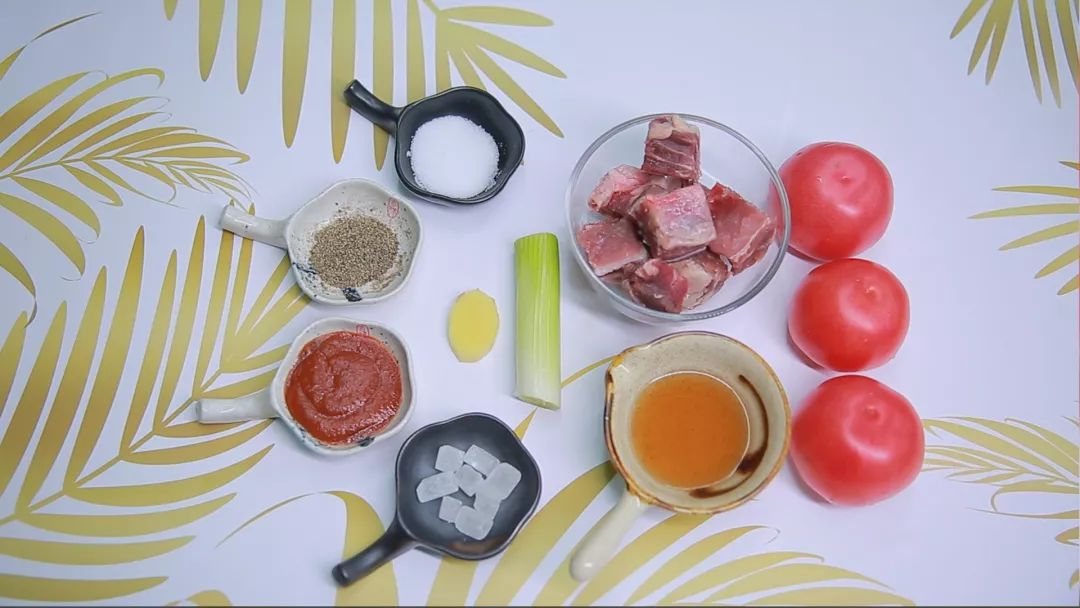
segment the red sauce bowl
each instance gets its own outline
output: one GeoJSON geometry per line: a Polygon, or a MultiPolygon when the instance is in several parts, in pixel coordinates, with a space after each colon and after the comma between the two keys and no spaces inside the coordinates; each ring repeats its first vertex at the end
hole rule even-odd
{"type": "MultiPolygon", "coordinates": [[[[324,455],[343,456],[357,452],[400,431],[411,417],[415,398],[411,355],[404,341],[396,332],[380,324],[339,317],[332,317],[317,321],[303,330],[290,347],[269,387],[253,394],[234,399],[204,399],[197,404],[198,419],[204,423],[223,423],[280,417],[306,447],[324,455]],[[320,405],[320,396],[298,404],[298,384],[308,384],[312,394],[319,391],[320,374],[326,375],[325,367],[311,361],[311,356],[331,347],[335,353],[351,347],[344,343],[354,343],[366,348],[357,353],[345,352],[346,358],[374,358],[383,372],[389,372],[387,381],[393,387],[377,407],[370,424],[358,420],[347,437],[336,437],[333,428],[319,426],[327,422],[316,415],[305,415],[303,408],[321,406],[334,407],[332,400],[320,405]],[[356,340],[340,340],[337,333],[356,334],[356,340]],[[293,400],[292,409],[289,403],[290,392],[293,400]],[[397,370],[388,369],[396,363],[397,370]]],[[[337,396],[339,400],[367,390],[363,383],[354,383],[353,390],[337,396]]]]}

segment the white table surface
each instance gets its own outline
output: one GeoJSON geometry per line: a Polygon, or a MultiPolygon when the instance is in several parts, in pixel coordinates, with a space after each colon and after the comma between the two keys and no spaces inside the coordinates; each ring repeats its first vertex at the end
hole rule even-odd
{"type": "MultiPolygon", "coordinates": [[[[1038,39],[1041,103],[1031,81],[1017,2],[994,0],[952,39],[950,35],[967,2],[670,2],[516,2],[514,11],[464,13],[537,25],[470,24],[533,51],[548,74],[498,56],[496,61],[550,118],[548,129],[511,100],[505,78],[484,81],[520,120],[529,143],[524,164],[495,202],[466,210],[417,202],[426,237],[413,277],[403,292],[383,304],[339,310],[298,300],[284,278],[263,323],[251,314],[281,258],[277,250],[232,239],[220,263],[217,216],[228,195],[179,186],[171,202],[169,188],[128,167],[114,167],[142,195],[113,184],[123,205],[112,205],[57,164],[18,173],[18,163],[0,169],[0,241],[26,272],[0,273],[0,330],[7,346],[0,358],[0,602],[75,600],[106,603],[423,603],[577,601],[865,602],[1077,604],[1077,291],[1057,293],[1076,274],[1077,262],[1037,280],[1038,269],[1076,245],[1077,171],[1058,162],[1079,160],[1077,88],[1062,44],[1059,9],[1078,15],[1075,1],[1024,0],[1019,7],[1046,6],[1060,92],[1056,104],[1038,39]],[[591,292],[569,254],[562,199],[571,168],[590,141],[618,121],[659,110],[711,116],[744,132],[778,165],[803,144],[823,140],[852,141],[882,157],[895,183],[895,210],[886,236],[863,256],[888,266],[904,282],[912,302],[911,329],[896,359],[869,374],[907,395],[931,428],[927,469],[902,495],[857,510],[823,504],[802,489],[789,465],[754,503],[700,522],[653,509],[636,524],[616,565],[591,587],[568,586],[564,560],[581,537],[616,500],[619,482],[589,471],[607,459],[601,431],[602,367],[566,387],[561,411],[538,411],[513,399],[513,239],[547,229],[562,240],[563,377],[628,347],[680,328],[729,333],[759,351],[779,373],[795,407],[827,374],[804,365],[786,342],[785,307],[811,263],[789,256],[768,288],[749,305],[719,319],[677,326],[646,326],[619,317],[591,292]],[[201,441],[165,437],[163,417],[193,420],[192,399],[258,387],[301,326],[337,312],[390,325],[406,338],[416,359],[418,407],[409,430],[468,411],[490,412],[514,427],[532,415],[524,440],[543,470],[542,509],[506,555],[471,568],[412,551],[362,584],[339,593],[328,575],[334,562],[374,538],[393,517],[392,466],[402,435],[358,456],[332,461],[309,454],[279,423],[240,436],[211,456],[206,446],[157,456],[180,464],[151,464],[146,452],[201,441]],[[495,297],[504,323],[492,352],[477,364],[459,364],[446,344],[446,312],[455,295],[476,287],[495,297]],[[969,77],[966,70],[988,7],[1008,21],[993,79],[985,82],[985,55],[969,77]],[[148,344],[167,336],[178,366],[138,383],[148,344]],[[86,204],[81,217],[67,213],[27,188],[27,178],[64,188],[86,204]],[[969,219],[988,210],[1053,202],[1061,214],[969,219]],[[999,246],[1063,221],[1062,236],[1004,252],[999,246]],[[983,472],[948,468],[973,449],[999,455],[983,472]],[[632,595],[656,573],[672,573],[646,596],[632,595]],[[994,190],[1024,185],[1054,186],[1047,195],[994,190]],[[245,294],[234,298],[237,267],[249,268],[245,294]],[[227,539],[231,532],[269,508],[298,496],[227,539]],[[217,268],[233,270],[217,296],[213,287],[217,268]],[[147,390],[149,409],[125,424],[147,390]],[[178,373],[171,396],[160,376],[178,373]],[[89,549],[19,540],[93,544],[89,549]],[[190,485],[151,486],[194,476],[190,485]],[[151,543],[118,549],[99,543],[151,543]]],[[[66,125],[114,101],[149,96],[117,116],[159,110],[140,126],[186,127],[226,142],[197,144],[246,156],[201,159],[245,179],[261,215],[283,217],[335,180],[359,176],[399,189],[389,162],[377,170],[371,124],[340,109],[340,78],[392,84],[394,103],[438,87],[437,53],[472,43],[467,30],[446,29],[451,0],[289,3],[288,14],[282,0],[263,1],[250,79],[241,95],[236,64],[244,63],[258,3],[246,3],[237,42],[237,3],[227,1],[216,50],[213,2],[170,3],[90,0],[83,2],[6,2],[0,5],[0,57],[64,20],[95,13],[35,40],[2,71],[0,112],[26,99],[48,103],[41,112],[2,114],[0,156],[60,104],[109,76],[145,68],[161,71],[123,81],[88,99],[66,125]],[[52,82],[82,72],[66,90],[29,97],[52,82]],[[330,111],[337,112],[341,159],[335,162],[330,111]],[[415,14],[424,48],[408,29],[415,14]],[[200,75],[200,5],[205,76],[200,75]],[[296,137],[285,145],[293,115],[296,137]]],[[[43,135],[63,128],[44,120],[43,135]]]]}

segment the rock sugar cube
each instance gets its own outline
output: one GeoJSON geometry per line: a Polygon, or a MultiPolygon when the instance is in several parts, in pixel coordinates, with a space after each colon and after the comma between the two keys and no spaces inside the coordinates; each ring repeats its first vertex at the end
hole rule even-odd
{"type": "Polygon", "coordinates": [[[476,495],[473,506],[474,509],[487,516],[494,518],[498,511],[501,503],[501,500],[489,494],[483,493],[483,487],[476,495]]]}
{"type": "Polygon", "coordinates": [[[485,480],[483,476],[473,468],[467,464],[463,465],[452,474],[456,481],[455,483],[466,495],[471,496],[475,495],[476,491],[485,480]]]}
{"type": "Polygon", "coordinates": [[[471,445],[464,455],[464,462],[484,475],[488,475],[500,462],[498,459],[482,448],[475,445],[471,445]]]}
{"type": "Polygon", "coordinates": [[[507,463],[499,463],[491,472],[486,479],[482,487],[477,491],[481,494],[502,500],[506,499],[519,483],[521,478],[521,473],[514,467],[507,463]]]}
{"type": "Polygon", "coordinates": [[[444,496],[441,501],[438,516],[442,520],[451,523],[455,522],[458,513],[462,507],[462,502],[456,498],[449,496],[444,496]]]}
{"type": "Polygon", "coordinates": [[[461,466],[464,461],[464,452],[457,448],[449,445],[441,445],[438,451],[435,466],[436,470],[443,472],[451,472],[455,471],[461,466]]]}
{"type": "Polygon", "coordinates": [[[457,491],[459,486],[453,472],[442,472],[422,479],[416,488],[416,492],[419,502],[424,503],[449,495],[457,491]]]}
{"type": "Polygon", "coordinates": [[[477,540],[483,540],[489,533],[493,523],[493,518],[470,507],[462,507],[458,512],[457,516],[454,523],[456,529],[463,534],[477,540]]]}

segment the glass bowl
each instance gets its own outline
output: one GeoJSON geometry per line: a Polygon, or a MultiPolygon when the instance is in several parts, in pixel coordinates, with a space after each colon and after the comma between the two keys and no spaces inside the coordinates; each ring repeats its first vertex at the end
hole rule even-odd
{"type": "Polygon", "coordinates": [[[649,121],[669,114],[652,114],[631,119],[610,129],[587,148],[573,170],[566,193],[566,213],[575,259],[592,287],[621,313],[633,319],[648,323],[705,320],[732,311],[749,301],[765,287],[776,273],[784,257],[790,234],[790,212],[786,192],[775,168],[758,148],[744,136],[730,127],[707,118],[686,114],[679,116],[701,130],[701,183],[708,187],[719,182],[733,189],[770,216],[780,229],[763,258],[755,265],[729,278],[717,293],[694,309],[678,313],[658,311],[639,304],[620,288],[603,281],[590,268],[577,237],[579,229],[585,224],[605,218],[589,209],[587,202],[589,195],[605,173],[621,163],[640,167],[644,156],[644,147],[649,121]],[[777,193],[778,206],[768,205],[771,189],[777,193]]]}

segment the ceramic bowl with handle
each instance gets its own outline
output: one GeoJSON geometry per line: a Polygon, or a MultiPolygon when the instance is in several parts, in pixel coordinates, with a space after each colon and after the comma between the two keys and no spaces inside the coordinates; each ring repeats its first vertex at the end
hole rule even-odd
{"type": "Polygon", "coordinates": [[[490,558],[502,552],[512,541],[535,510],[541,494],[541,475],[538,465],[518,437],[505,423],[488,414],[470,413],[426,426],[418,430],[405,441],[399,451],[396,463],[396,513],[385,533],[369,547],[334,567],[331,574],[340,586],[350,585],[406,551],[419,547],[458,559],[474,561],[490,558]],[[520,482],[502,503],[487,536],[479,540],[465,536],[454,525],[438,518],[440,500],[419,503],[415,489],[422,479],[437,472],[434,466],[440,445],[451,445],[465,451],[471,444],[482,448],[501,461],[510,464],[521,473],[520,482]]]}
{"type": "Polygon", "coordinates": [[[615,357],[607,370],[604,420],[605,438],[613,466],[625,479],[626,489],[619,501],[586,536],[571,559],[570,569],[572,576],[579,581],[587,580],[602,568],[613,555],[626,531],[649,504],[680,513],[711,514],[741,506],[765,487],[780,470],[788,448],[791,415],[785,391],[774,371],[755,351],[737,340],[710,332],[694,331],[671,334],[646,344],[630,348],[615,357]],[[732,388],[744,406],[749,428],[747,449],[732,475],[707,486],[695,488],[674,488],[655,479],[642,464],[632,445],[631,422],[640,392],[656,379],[678,372],[697,372],[715,377],[732,388]]]}
{"type": "Polygon", "coordinates": [[[422,240],[420,218],[412,206],[369,180],[351,179],[335,183],[303,206],[290,217],[282,220],[273,220],[257,217],[231,205],[225,207],[220,220],[220,227],[233,233],[287,250],[291,260],[293,274],[302,291],[309,297],[321,303],[337,305],[376,303],[397,293],[410,277],[422,240]],[[373,218],[389,227],[397,238],[398,252],[389,271],[382,277],[363,285],[341,288],[326,284],[310,261],[315,233],[333,221],[352,214],[373,218]]]}
{"type": "Polygon", "coordinates": [[[324,455],[343,456],[355,453],[402,430],[412,415],[415,399],[413,379],[412,357],[405,343],[399,335],[387,327],[376,323],[358,321],[341,317],[331,317],[314,322],[299,334],[285,355],[270,385],[261,391],[234,399],[204,399],[196,403],[197,418],[200,422],[209,424],[280,418],[307,448],[324,455]],[[348,445],[330,445],[317,440],[291,416],[285,401],[285,388],[288,377],[303,347],[319,336],[340,331],[361,333],[378,339],[390,351],[400,368],[402,388],[401,404],[393,420],[380,430],[369,436],[360,437],[348,445]]]}

